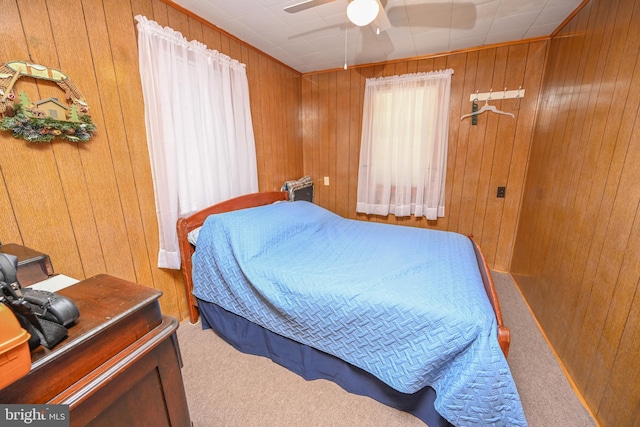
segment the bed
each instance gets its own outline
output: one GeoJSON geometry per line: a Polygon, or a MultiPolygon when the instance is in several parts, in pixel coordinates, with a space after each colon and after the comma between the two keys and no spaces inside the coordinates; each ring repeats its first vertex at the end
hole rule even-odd
{"type": "Polygon", "coordinates": [[[324,378],[335,382],[349,392],[366,395],[392,407],[412,413],[430,426],[494,425],[526,426],[520,399],[506,360],[510,342],[509,329],[504,325],[497,295],[485,259],[473,238],[454,233],[346,219],[306,201],[289,202],[286,191],[249,194],[209,207],[177,222],[183,277],[189,304],[190,321],[194,324],[201,315],[203,329],[211,328],[241,352],[265,356],[308,379],[324,378]]]}

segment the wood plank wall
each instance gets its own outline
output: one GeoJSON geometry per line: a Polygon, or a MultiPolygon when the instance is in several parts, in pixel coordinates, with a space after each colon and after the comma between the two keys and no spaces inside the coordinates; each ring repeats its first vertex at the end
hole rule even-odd
{"type": "Polygon", "coordinates": [[[640,34],[636,28],[640,18],[640,0],[591,0],[551,41],[538,119],[535,129],[523,205],[511,270],[546,334],[601,426],[629,427],[640,425],[640,256],[640,62],[640,34]]]}
{"type": "Polygon", "coordinates": [[[302,88],[302,118],[304,173],[312,176],[316,185],[316,203],[345,217],[453,231],[473,235],[480,244],[490,266],[506,272],[510,263],[534,121],[547,41],[532,41],[429,58],[303,75],[302,88]],[[366,78],[448,69],[453,69],[446,193],[445,217],[432,222],[425,219],[368,216],[355,213],[363,96],[366,78]],[[522,87],[526,90],[524,99],[492,101],[496,108],[515,113],[516,118],[490,113],[478,116],[478,125],[472,126],[470,117],[461,121],[461,116],[471,112],[470,93],[500,91],[506,87],[510,90],[522,87]],[[496,198],[497,186],[506,186],[506,198],[496,198]],[[329,187],[322,184],[325,176],[329,177],[329,187]]]}
{"type": "MultiPolygon", "coordinates": [[[[59,69],[68,74],[84,94],[98,129],[96,136],[86,144],[62,142],[35,144],[12,138],[8,132],[0,132],[0,209],[3,214],[0,223],[0,242],[26,245],[50,255],[56,272],[80,279],[100,273],[106,273],[159,289],[165,293],[160,301],[163,312],[181,319],[187,314],[181,276],[175,271],[157,268],[158,234],[153,188],[146,138],[137,53],[137,37],[134,16],[140,14],[181,32],[188,40],[196,39],[246,64],[250,87],[251,104],[258,159],[260,191],[279,189],[284,181],[302,176],[302,150],[299,130],[300,98],[300,74],[194,17],[159,0],[28,0],[0,0],[0,61],[24,60],[59,69]]],[[[16,91],[24,90],[32,100],[64,96],[56,85],[22,77],[16,84],[16,91]]]]}

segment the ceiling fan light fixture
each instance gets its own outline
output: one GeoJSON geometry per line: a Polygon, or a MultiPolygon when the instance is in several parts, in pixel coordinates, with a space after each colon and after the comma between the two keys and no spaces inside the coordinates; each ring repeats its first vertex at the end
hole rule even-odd
{"type": "Polygon", "coordinates": [[[375,0],[354,0],[347,6],[347,16],[351,22],[358,26],[365,26],[374,21],[379,12],[379,3],[375,0]]]}

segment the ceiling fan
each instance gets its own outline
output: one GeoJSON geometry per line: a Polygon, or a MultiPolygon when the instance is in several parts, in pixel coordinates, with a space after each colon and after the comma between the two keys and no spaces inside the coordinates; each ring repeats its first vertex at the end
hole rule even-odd
{"type": "MultiPolygon", "coordinates": [[[[347,16],[351,22],[358,26],[362,26],[371,25],[374,30],[377,34],[390,28],[391,24],[382,4],[379,0],[351,0],[347,8],[347,16]]],[[[287,13],[295,13],[321,5],[335,1],[336,0],[306,0],[301,2],[284,8],[287,13]]]]}

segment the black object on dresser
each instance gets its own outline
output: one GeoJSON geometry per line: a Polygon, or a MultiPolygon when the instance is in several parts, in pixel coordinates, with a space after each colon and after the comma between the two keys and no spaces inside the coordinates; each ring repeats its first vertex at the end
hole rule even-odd
{"type": "Polygon", "coordinates": [[[186,427],[191,425],[181,371],[182,364],[176,333],[178,320],[161,314],[158,299],[162,293],[151,288],[106,275],[98,275],[58,291],[75,302],[81,314],[66,339],[51,350],[40,346],[31,353],[32,363],[30,373],[0,391],[0,403],[33,404],[69,404],[70,426],[123,426],[186,427]]]}
{"type": "Polygon", "coordinates": [[[0,252],[13,255],[18,258],[17,278],[21,286],[29,286],[35,283],[45,280],[54,274],[52,263],[49,255],[18,244],[11,243],[9,244],[0,245],[0,252]]]}

